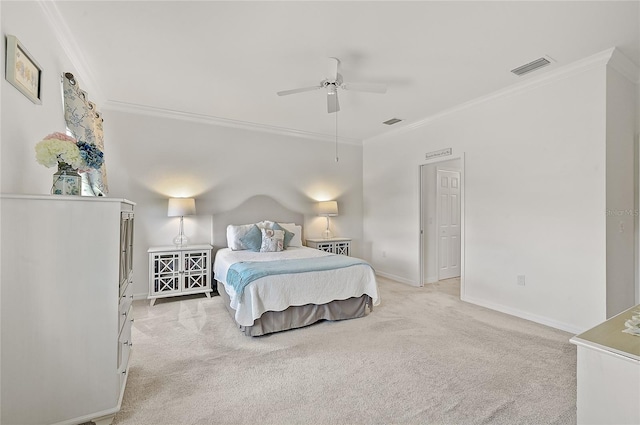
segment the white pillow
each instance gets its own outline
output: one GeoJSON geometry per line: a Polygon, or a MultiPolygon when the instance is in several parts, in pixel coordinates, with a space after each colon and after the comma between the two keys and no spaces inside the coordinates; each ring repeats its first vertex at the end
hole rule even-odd
{"type": "Polygon", "coordinates": [[[245,225],[227,225],[227,244],[230,249],[235,251],[240,250],[244,250],[249,249],[239,240],[252,228],[253,224],[247,224],[245,225]]]}
{"type": "Polygon", "coordinates": [[[282,227],[290,232],[295,233],[289,244],[290,247],[302,247],[302,241],[301,237],[302,233],[302,226],[297,225],[294,223],[277,223],[282,227]]]}
{"type": "Polygon", "coordinates": [[[275,222],[266,220],[263,220],[263,221],[256,223],[256,226],[261,229],[272,229],[275,222]]]}
{"type": "Polygon", "coordinates": [[[284,230],[261,229],[262,235],[262,244],[259,252],[278,252],[283,251],[284,247],[284,230]]]}

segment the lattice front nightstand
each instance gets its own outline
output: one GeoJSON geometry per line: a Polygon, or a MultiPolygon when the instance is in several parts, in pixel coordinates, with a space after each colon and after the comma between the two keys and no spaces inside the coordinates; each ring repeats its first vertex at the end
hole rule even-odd
{"type": "Polygon", "coordinates": [[[209,298],[212,290],[211,283],[211,245],[191,245],[181,248],[177,248],[173,246],[153,247],[148,250],[149,256],[149,293],[150,305],[153,306],[157,298],[161,298],[191,294],[203,293],[209,298]]]}
{"type": "Polygon", "coordinates": [[[313,248],[332,253],[337,254],[349,256],[351,251],[351,238],[331,238],[329,239],[306,239],[306,245],[311,248],[313,248]]]}

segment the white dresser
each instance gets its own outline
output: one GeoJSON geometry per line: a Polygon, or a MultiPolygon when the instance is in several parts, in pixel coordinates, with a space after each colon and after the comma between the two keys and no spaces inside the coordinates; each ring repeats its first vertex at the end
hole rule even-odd
{"type": "Polygon", "coordinates": [[[640,337],[622,332],[625,328],[625,322],[640,313],[640,304],[609,319],[596,327],[574,337],[570,341],[577,345],[577,424],[605,425],[640,424],[640,337]]]}
{"type": "Polygon", "coordinates": [[[35,196],[2,194],[0,198],[1,254],[1,424],[76,424],[92,420],[98,424],[110,423],[120,407],[128,373],[128,364],[131,347],[132,258],[133,238],[133,203],[123,199],[100,198],[73,196],[35,196]]]}

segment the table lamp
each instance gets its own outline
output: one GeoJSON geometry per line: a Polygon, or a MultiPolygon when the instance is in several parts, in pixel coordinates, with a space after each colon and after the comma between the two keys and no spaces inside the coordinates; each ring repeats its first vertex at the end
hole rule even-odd
{"type": "Polygon", "coordinates": [[[334,216],[338,216],[338,208],[337,201],[324,201],[318,203],[318,215],[326,217],[326,229],[323,233],[323,238],[328,239],[333,236],[330,230],[330,226],[329,217],[334,216]]]}
{"type": "Polygon", "coordinates": [[[195,202],[195,198],[170,198],[168,204],[168,217],[180,217],[179,234],[174,238],[173,243],[178,247],[182,247],[188,245],[188,239],[184,232],[183,221],[183,217],[187,215],[196,215],[195,202]]]}

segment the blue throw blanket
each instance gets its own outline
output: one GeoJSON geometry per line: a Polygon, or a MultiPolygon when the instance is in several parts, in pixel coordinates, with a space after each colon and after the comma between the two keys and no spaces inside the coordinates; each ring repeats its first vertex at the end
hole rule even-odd
{"type": "Polygon", "coordinates": [[[330,255],[321,257],[268,261],[251,261],[234,263],[227,272],[226,283],[232,286],[236,293],[241,296],[246,286],[258,279],[266,276],[282,274],[289,274],[329,270],[349,267],[356,265],[366,265],[372,267],[365,261],[357,258],[340,255],[330,255]]]}

